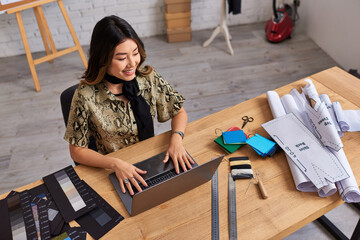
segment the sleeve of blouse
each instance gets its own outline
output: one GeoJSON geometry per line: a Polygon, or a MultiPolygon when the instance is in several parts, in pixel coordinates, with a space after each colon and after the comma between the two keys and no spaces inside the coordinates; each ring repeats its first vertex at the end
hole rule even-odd
{"type": "Polygon", "coordinates": [[[156,100],[157,116],[159,122],[164,122],[170,119],[175,116],[182,107],[185,100],[185,98],[181,95],[165,80],[158,73],[154,71],[154,75],[157,92],[156,96],[156,100]]]}
{"type": "Polygon", "coordinates": [[[84,99],[79,92],[79,89],[77,89],[74,94],[71,105],[70,110],[68,121],[65,134],[64,139],[71,144],[80,147],[87,147],[89,142],[89,128],[88,121],[89,113],[87,109],[85,104],[84,99]]]}

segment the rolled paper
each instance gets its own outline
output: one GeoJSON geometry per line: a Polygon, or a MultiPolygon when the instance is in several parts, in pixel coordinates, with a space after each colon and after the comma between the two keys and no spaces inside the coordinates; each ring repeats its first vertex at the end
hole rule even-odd
{"type": "Polygon", "coordinates": [[[334,102],[333,105],[334,111],[336,115],[337,121],[341,129],[341,131],[345,132],[349,130],[350,128],[349,123],[348,125],[349,120],[346,115],[342,109],[342,108],[339,102],[334,102]]]}
{"type": "MultiPolygon", "coordinates": [[[[309,182],[305,182],[299,186],[298,187],[297,189],[301,191],[308,192],[313,192],[317,191],[320,197],[325,197],[329,196],[333,194],[337,191],[336,187],[334,183],[328,182],[328,186],[322,187],[321,189],[317,189],[311,181],[303,174],[304,176],[309,182]]],[[[300,113],[300,111],[292,95],[286,94],[281,99],[281,101],[283,105],[286,112],[287,113],[293,113],[309,130],[312,126],[306,126],[310,123],[305,121],[302,116],[307,116],[305,115],[300,113]]]]}
{"type": "Polygon", "coordinates": [[[319,96],[322,102],[323,101],[325,103],[328,110],[330,114],[332,120],[334,124],[336,129],[341,137],[343,136],[343,134],[337,121],[335,113],[333,109],[333,107],[330,99],[328,95],[326,94],[322,94],[319,96]]]}
{"type": "MultiPolygon", "coordinates": [[[[317,189],[314,185],[302,172],[294,163],[291,158],[287,155],[285,155],[292,174],[297,191],[298,190],[304,192],[315,192],[318,190],[317,189]]],[[[267,96],[269,104],[272,114],[274,118],[280,117],[287,114],[281,102],[279,95],[274,91],[267,91],[267,96]]]]}

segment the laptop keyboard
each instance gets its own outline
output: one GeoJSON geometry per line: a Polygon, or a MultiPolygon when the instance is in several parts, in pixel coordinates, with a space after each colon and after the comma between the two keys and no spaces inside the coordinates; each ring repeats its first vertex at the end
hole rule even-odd
{"type": "Polygon", "coordinates": [[[177,175],[174,169],[169,171],[165,172],[153,178],[146,180],[146,183],[148,184],[148,188],[149,187],[156,185],[160,183],[177,175]]]}
{"type": "MultiPolygon", "coordinates": [[[[146,188],[154,186],[177,175],[175,169],[173,169],[168,171],[167,171],[160,174],[156,176],[146,180],[144,181],[147,183],[148,187],[143,186],[140,182],[139,184],[142,190],[146,189],[146,188]]],[[[136,193],[138,192],[136,188],[133,186],[132,185],[134,193],[136,193]]]]}

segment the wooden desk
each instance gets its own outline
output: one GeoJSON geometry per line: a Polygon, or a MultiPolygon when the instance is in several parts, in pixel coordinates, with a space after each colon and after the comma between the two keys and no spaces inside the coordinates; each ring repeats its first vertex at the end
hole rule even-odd
{"type": "MultiPolygon", "coordinates": [[[[234,153],[225,157],[246,155],[250,157],[254,169],[259,172],[269,196],[266,200],[262,199],[257,188],[252,185],[245,196],[243,196],[250,180],[236,180],[237,202],[237,213],[238,235],[239,239],[281,239],[292,233],[343,203],[337,193],[327,198],[321,198],[315,193],[303,193],[296,190],[288,165],[283,152],[272,157],[264,159],[260,157],[248,146],[244,146],[234,153]]],[[[211,239],[211,183],[209,182],[143,213],[133,217],[129,216],[108,178],[109,171],[77,165],[76,170],[80,177],[91,186],[125,218],[118,226],[110,231],[103,239],[211,239]]],[[[184,143],[186,148],[199,164],[209,161],[211,157],[224,153],[213,141],[216,137],[214,129],[219,128],[225,130],[232,126],[238,126],[242,123],[241,116],[246,115],[254,117],[254,122],[246,124],[245,131],[249,133],[258,133],[264,136],[268,136],[261,124],[272,119],[271,112],[265,94],[219,112],[190,123],[187,128],[184,143]]],[[[332,101],[339,101],[344,109],[360,109],[360,80],[335,67],[311,76],[319,93],[327,93],[332,101]]],[[[170,133],[165,133],[111,154],[111,155],[134,163],[161,152],[166,149],[170,133]]],[[[219,166],[220,239],[228,239],[228,181],[229,165],[225,159],[219,166]]],[[[360,139],[360,132],[346,133],[343,139],[344,149],[356,178],[360,179],[360,150],[358,146],[360,139]]],[[[298,81],[275,90],[282,96],[295,87],[304,86],[304,81],[298,81]]],[[[41,180],[18,189],[25,190],[43,182],[41,180]]],[[[5,197],[4,193],[1,198],[5,197]]]]}

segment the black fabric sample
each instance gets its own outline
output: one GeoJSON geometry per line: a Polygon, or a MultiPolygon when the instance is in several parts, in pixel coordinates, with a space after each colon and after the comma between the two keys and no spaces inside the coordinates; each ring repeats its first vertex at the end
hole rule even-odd
{"type": "MultiPolygon", "coordinates": [[[[42,178],[55,203],[58,209],[66,222],[69,222],[92,210],[96,205],[94,201],[88,193],[87,189],[75,171],[72,166],[68,166],[68,167],[51,174],[42,178]],[[56,176],[60,173],[65,175],[68,179],[81,197],[81,201],[85,204],[82,208],[75,211],[70,199],[67,196],[63,190],[61,185],[56,176]]],[[[80,199],[75,199],[71,199],[77,201],[80,199]]]]}
{"type": "Polygon", "coordinates": [[[233,15],[241,13],[241,0],[228,0],[228,7],[229,5],[228,12],[231,13],[232,11],[233,15]]]}
{"type": "Polygon", "coordinates": [[[251,165],[249,164],[243,164],[239,165],[231,166],[231,169],[251,169],[251,165]]]}
{"type": "Polygon", "coordinates": [[[231,161],[245,160],[249,160],[249,158],[248,157],[232,157],[228,159],[231,161]]]}
{"type": "Polygon", "coordinates": [[[102,237],[113,228],[121,221],[125,218],[122,216],[108,203],[94,190],[85,182],[83,181],[84,185],[89,189],[87,190],[94,200],[95,200],[97,207],[88,213],[76,219],[75,219],[83,229],[89,233],[94,239],[99,239],[102,237]]]}
{"type": "Polygon", "coordinates": [[[11,227],[10,218],[8,210],[8,205],[6,197],[5,199],[1,200],[0,201],[0,216],[1,214],[0,221],[0,230],[1,234],[0,239],[3,240],[8,239],[12,239],[12,234],[11,227]]]}

